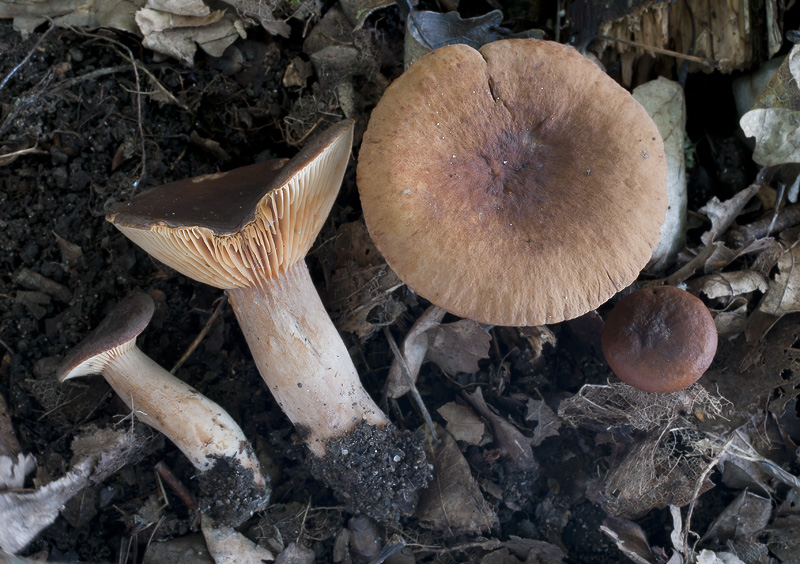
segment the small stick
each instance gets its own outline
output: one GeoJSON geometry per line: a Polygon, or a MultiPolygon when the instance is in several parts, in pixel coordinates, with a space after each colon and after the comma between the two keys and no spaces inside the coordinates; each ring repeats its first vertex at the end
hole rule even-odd
{"type": "Polygon", "coordinates": [[[42,42],[55,27],[54,23],[50,19],[50,26],[39,38],[34,46],[23,59],[20,63],[13,68],[0,83],[0,90],[2,90],[15,73],[26,64],[33,54],[33,53],[37,51],[42,42]]]}
{"type": "Polygon", "coordinates": [[[16,457],[21,451],[20,446],[17,440],[5,400],[0,394],[0,456],[16,457]]]}
{"type": "Polygon", "coordinates": [[[620,38],[604,35],[596,35],[588,38],[580,47],[579,50],[584,55],[589,44],[597,40],[605,40],[612,41],[654,52],[658,54],[665,55],[697,63],[707,67],[720,68],[720,62],[716,60],[689,55],[674,51],[644,44],[637,42],[620,38]]]}
{"type": "Polygon", "coordinates": [[[417,389],[404,358],[388,328],[385,326],[383,330],[392,351],[397,359],[406,382],[410,386],[410,390],[414,399],[418,406],[429,429],[435,444],[439,442],[432,419],[417,389]]]}
{"type": "Polygon", "coordinates": [[[219,301],[214,311],[207,321],[205,325],[170,371],[171,375],[175,373],[196,349],[208,333],[216,320],[220,316],[223,307],[227,302],[227,297],[223,296],[219,301]]]}
{"type": "Polygon", "coordinates": [[[735,246],[744,246],[751,242],[761,238],[769,236],[772,232],[779,232],[787,228],[792,227],[800,223],[800,204],[796,204],[787,206],[771,215],[744,226],[732,228],[728,237],[728,242],[735,246]]]}
{"type": "Polygon", "coordinates": [[[181,499],[188,509],[192,514],[196,513],[198,509],[198,505],[193,496],[180,480],[166,464],[163,460],[154,465],[155,470],[159,476],[170,488],[176,496],[181,499]]]}

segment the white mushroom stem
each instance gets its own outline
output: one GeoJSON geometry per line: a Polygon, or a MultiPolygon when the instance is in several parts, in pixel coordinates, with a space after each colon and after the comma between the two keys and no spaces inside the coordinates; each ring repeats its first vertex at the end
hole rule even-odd
{"type": "Polygon", "coordinates": [[[260,487],[266,485],[260,466],[251,446],[240,427],[227,412],[214,402],[164,369],[141,351],[133,339],[115,348],[100,372],[116,393],[135,414],[138,419],[162,433],[182,451],[196,468],[202,472],[213,468],[217,458],[226,457],[237,459],[244,469],[253,469],[254,483],[260,487]]]}
{"type": "Polygon", "coordinates": [[[388,423],[388,419],[364,389],[344,343],[321,302],[304,261],[300,261],[281,274],[257,286],[228,290],[229,299],[259,371],[279,405],[302,434],[314,454],[324,456],[326,441],[344,436],[362,422],[382,428],[388,423]]]}

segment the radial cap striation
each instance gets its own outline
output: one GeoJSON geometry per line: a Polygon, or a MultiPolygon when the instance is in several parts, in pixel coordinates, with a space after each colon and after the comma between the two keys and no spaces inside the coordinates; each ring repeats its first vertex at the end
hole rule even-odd
{"type": "Polygon", "coordinates": [[[322,226],[335,199],[345,171],[352,143],[353,121],[335,124],[316,137],[289,161],[273,160],[244,167],[228,172],[208,175],[176,182],[152,189],[112,209],[106,218],[129,238],[149,253],[174,269],[198,281],[223,289],[254,286],[273,277],[304,258],[322,226]]]}
{"type": "Polygon", "coordinates": [[[575,50],[553,42],[522,39],[496,41],[477,50],[462,44],[443,47],[421,58],[392,84],[374,110],[359,155],[358,184],[369,232],[392,268],[417,293],[450,312],[485,323],[505,325],[540,325],[576,317],[594,308],[631,283],[650,258],[666,209],[666,161],[661,138],[653,121],[631,95],[575,50]]]}

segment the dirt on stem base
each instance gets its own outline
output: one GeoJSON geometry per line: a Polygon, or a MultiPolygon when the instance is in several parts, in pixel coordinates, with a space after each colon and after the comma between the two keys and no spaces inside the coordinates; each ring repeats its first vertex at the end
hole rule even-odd
{"type": "Polygon", "coordinates": [[[200,509],[217,521],[236,527],[258,511],[264,510],[269,503],[271,492],[270,486],[260,487],[255,484],[252,469],[244,469],[236,458],[225,457],[218,459],[215,465],[209,470],[200,474],[198,478],[201,494],[200,509]]]}
{"type": "Polygon", "coordinates": [[[424,435],[417,431],[402,431],[392,426],[380,429],[362,422],[353,432],[342,438],[330,440],[327,444],[325,457],[310,456],[310,465],[313,475],[328,485],[351,513],[363,513],[380,522],[397,522],[401,516],[411,515],[415,510],[420,490],[424,488],[431,479],[431,468],[426,458],[423,448],[424,435]]]}

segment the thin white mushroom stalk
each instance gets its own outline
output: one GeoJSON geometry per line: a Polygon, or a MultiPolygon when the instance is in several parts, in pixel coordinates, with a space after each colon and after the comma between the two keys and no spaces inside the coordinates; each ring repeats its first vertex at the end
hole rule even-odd
{"type": "Polygon", "coordinates": [[[257,493],[248,492],[248,496],[259,498],[250,504],[245,514],[226,521],[240,521],[267,504],[270,492],[268,482],[252,447],[238,423],[219,405],[160,366],[137,347],[136,338],[148,323],[153,311],[153,300],[145,294],[138,293],[125,298],[94,331],[68,354],[62,362],[58,374],[59,381],[95,374],[100,374],[138,419],[166,436],[189,460],[202,475],[210,474],[222,460],[239,467],[247,487],[257,493]]]}

